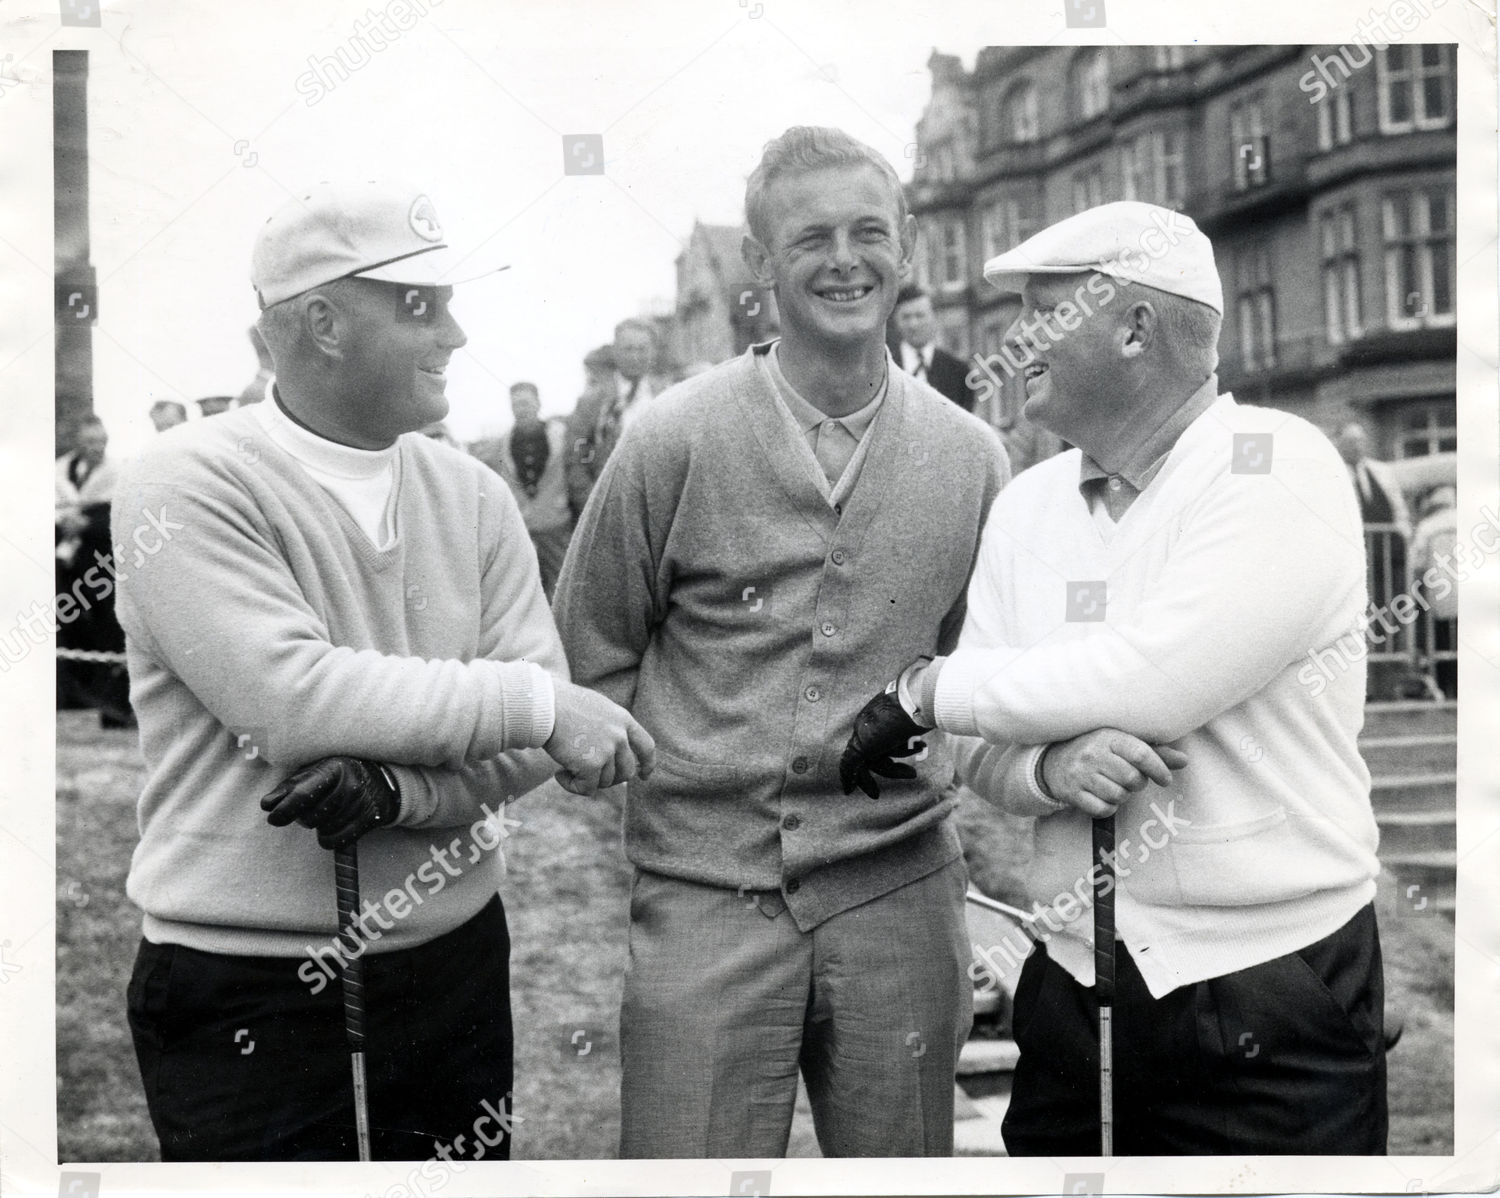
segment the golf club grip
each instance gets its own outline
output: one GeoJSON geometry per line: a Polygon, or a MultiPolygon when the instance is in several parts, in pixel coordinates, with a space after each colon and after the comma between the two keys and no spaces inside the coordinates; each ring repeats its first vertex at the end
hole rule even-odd
{"type": "Polygon", "coordinates": [[[1093,820],[1092,829],[1094,876],[1094,931],[1095,993],[1101,1005],[1112,1005],[1115,988],[1115,871],[1112,863],[1115,846],[1115,815],[1093,820]]]}
{"type": "Polygon", "coordinates": [[[341,980],[345,1013],[345,1027],[350,1048],[362,1052],[364,1041],[363,956],[351,955],[359,940],[355,922],[359,906],[359,882],[357,848],[351,845],[335,851],[334,869],[339,931],[350,954],[344,955],[341,980]]]}

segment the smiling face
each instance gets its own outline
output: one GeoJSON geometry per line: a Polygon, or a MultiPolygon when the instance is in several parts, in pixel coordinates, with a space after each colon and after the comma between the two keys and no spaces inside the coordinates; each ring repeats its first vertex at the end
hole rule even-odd
{"type": "Polygon", "coordinates": [[[832,167],[778,177],[765,188],[763,239],[747,238],[747,253],[760,281],[774,289],[784,333],[829,344],[881,340],[901,283],[910,272],[914,222],[909,217],[903,229],[889,181],[871,165],[832,167]]]}
{"type": "Polygon", "coordinates": [[[406,286],[367,279],[349,279],[338,294],[343,314],[344,333],[341,390],[356,403],[359,430],[381,444],[445,417],[449,407],[445,394],[445,371],[453,352],[468,340],[449,310],[453,288],[439,287],[420,318],[408,318],[401,305],[406,286]]]}
{"type": "Polygon", "coordinates": [[[1021,359],[1030,359],[1024,371],[1026,396],[1023,415],[1078,446],[1092,442],[1090,433],[1115,423],[1125,329],[1117,313],[1093,300],[1086,309],[1075,300],[1088,279],[1085,275],[1038,275],[1027,276],[1022,295],[1022,309],[1005,335],[1021,359]],[[1072,304],[1077,313],[1063,309],[1073,329],[1065,329],[1058,321],[1058,307],[1065,302],[1072,304]]]}

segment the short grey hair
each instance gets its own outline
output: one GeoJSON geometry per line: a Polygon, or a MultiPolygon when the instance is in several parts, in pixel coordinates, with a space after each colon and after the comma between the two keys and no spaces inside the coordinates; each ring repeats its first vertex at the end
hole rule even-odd
{"type": "Polygon", "coordinates": [[[344,304],[360,280],[345,276],[329,281],[280,301],[261,310],[256,325],[274,361],[279,358],[285,360],[298,354],[303,349],[306,331],[303,302],[309,294],[319,293],[339,304],[344,304]]]}
{"type": "Polygon", "coordinates": [[[766,192],[773,181],[786,175],[805,173],[841,166],[862,165],[873,167],[888,183],[895,201],[898,228],[905,223],[907,209],[904,191],[898,177],[888,161],[871,147],[839,129],[830,127],[794,126],[765,145],[761,160],[748,179],[745,200],[746,221],[752,236],[765,245],[769,231],[766,226],[766,192]]]}
{"type": "Polygon", "coordinates": [[[1218,360],[1217,349],[1223,323],[1222,315],[1206,304],[1149,286],[1121,280],[1113,280],[1120,285],[1127,305],[1143,300],[1149,301],[1159,317],[1159,325],[1164,343],[1172,356],[1185,361],[1206,364],[1210,370],[1217,368],[1218,360]]]}

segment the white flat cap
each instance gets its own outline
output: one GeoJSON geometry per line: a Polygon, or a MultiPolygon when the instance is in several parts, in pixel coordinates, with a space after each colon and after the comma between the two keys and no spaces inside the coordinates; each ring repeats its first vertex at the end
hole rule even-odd
{"type": "Polygon", "coordinates": [[[1091,208],[1049,226],[1012,249],[993,258],[985,265],[984,278],[1000,290],[1021,292],[1027,275],[1097,272],[1200,302],[1223,314],[1223,292],[1210,241],[1187,216],[1177,211],[1138,201],[1119,201],[1091,208]]]}

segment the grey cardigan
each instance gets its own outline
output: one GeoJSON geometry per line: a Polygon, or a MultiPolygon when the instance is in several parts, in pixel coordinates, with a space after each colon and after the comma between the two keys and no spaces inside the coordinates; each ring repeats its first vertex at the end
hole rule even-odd
{"type": "Polygon", "coordinates": [[[866,436],[872,439],[857,482],[840,514],[822,493],[812,452],[783,419],[781,402],[754,361],[762,346],[671,389],[643,412],[622,437],[584,511],[559,581],[555,612],[575,680],[628,707],[657,740],[654,776],[628,786],[625,816],[626,855],[640,868],[728,889],[779,890],[802,930],[941,868],[961,853],[945,791],[954,767],[942,734],[935,733],[913,781],[883,781],[880,799],[840,793],[837,764],[859,708],[914,658],[951,649],[963,621],[966,590],[987,512],[1010,471],[994,430],[892,365],[889,392],[866,436]]]}

